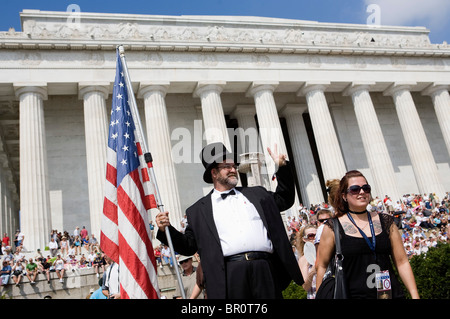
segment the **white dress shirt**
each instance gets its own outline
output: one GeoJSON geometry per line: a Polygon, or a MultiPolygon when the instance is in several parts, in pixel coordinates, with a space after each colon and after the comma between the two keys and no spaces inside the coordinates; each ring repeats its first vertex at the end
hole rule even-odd
{"type": "Polygon", "coordinates": [[[255,207],[242,193],[235,189],[236,195],[230,195],[224,200],[221,196],[222,193],[227,193],[230,191],[220,192],[214,189],[211,196],[213,211],[213,216],[220,240],[223,253],[225,257],[245,252],[254,251],[259,251],[273,253],[272,243],[268,237],[267,231],[255,207]]]}

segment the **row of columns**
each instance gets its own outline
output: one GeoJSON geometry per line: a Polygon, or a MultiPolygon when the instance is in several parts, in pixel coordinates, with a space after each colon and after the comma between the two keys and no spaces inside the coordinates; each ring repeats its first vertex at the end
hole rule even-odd
{"type": "MultiPolygon", "coordinates": [[[[20,158],[22,231],[34,241],[30,250],[46,246],[51,226],[43,102],[47,97],[46,84],[25,85],[17,84],[15,90],[20,102],[20,158]]],[[[318,175],[301,114],[307,111],[310,116],[319,157],[325,180],[342,177],[347,170],[325,97],[325,91],[330,82],[306,82],[297,94],[306,97],[307,107],[299,105],[286,105],[279,114],[286,118],[303,204],[324,202],[318,175]]],[[[148,146],[150,150],[158,150],[152,153],[155,166],[155,173],[165,209],[172,212],[173,224],[178,226],[182,215],[174,164],[172,159],[169,126],[165,98],[170,83],[141,83],[137,96],[144,99],[148,146]]],[[[109,93],[109,83],[79,83],[79,98],[83,100],[85,121],[86,148],[91,225],[91,232],[98,236],[104,196],[103,185],[105,177],[106,155],[105,148],[108,131],[108,122],[106,100],[109,93]]],[[[392,164],[369,92],[370,88],[374,83],[352,83],[342,94],[352,96],[354,108],[375,188],[379,193],[398,198],[399,194],[392,164]]],[[[393,97],[398,116],[420,192],[424,193],[435,192],[440,194],[444,192],[430,148],[409,90],[414,83],[394,83],[383,93],[393,97]]],[[[267,147],[272,147],[277,143],[279,152],[287,153],[273,93],[279,83],[260,83],[254,82],[246,94],[254,98],[254,110],[238,107],[233,114],[244,128],[257,127],[253,116],[257,114],[262,149],[268,159],[267,147]]],[[[199,82],[193,96],[200,98],[207,143],[220,141],[231,148],[220,96],[226,82],[199,82]]],[[[435,84],[421,93],[431,95],[447,148],[450,154],[450,98],[447,85],[435,84]]],[[[271,160],[266,160],[268,175],[274,174],[275,168],[271,160]]]]}

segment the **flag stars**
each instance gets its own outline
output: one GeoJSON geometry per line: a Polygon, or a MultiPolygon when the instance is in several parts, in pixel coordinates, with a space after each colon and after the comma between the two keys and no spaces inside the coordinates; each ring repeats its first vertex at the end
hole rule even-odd
{"type": "Polygon", "coordinates": [[[127,160],[125,159],[124,158],[121,162],[122,165],[127,165],[127,160]]]}
{"type": "Polygon", "coordinates": [[[129,151],[129,147],[125,145],[125,147],[124,145],[122,149],[125,153],[125,151],[129,151]]]}
{"type": "Polygon", "coordinates": [[[130,138],[130,135],[127,133],[125,133],[124,136],[126,139],[130,138]]]}

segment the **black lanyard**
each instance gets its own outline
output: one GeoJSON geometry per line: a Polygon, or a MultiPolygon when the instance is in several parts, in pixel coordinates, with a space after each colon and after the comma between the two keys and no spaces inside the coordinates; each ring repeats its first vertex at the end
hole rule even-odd
{"type": "Polygon", "coordinates": [[[371,216],[369,212],[367,212],[370,229],[372,237],[372,241],[370,241],[366,234],[357,226],[354,220],[350,214],[351,213],[347,213],[347,215],[349,219],[354,225],[355,226],[366,241],[369,247],[374,254],[375,254],[376,240],[375,233],[371,216]]]}

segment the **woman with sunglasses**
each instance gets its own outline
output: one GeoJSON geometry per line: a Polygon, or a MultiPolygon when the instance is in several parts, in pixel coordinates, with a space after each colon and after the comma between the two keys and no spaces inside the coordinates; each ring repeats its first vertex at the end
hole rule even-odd
{"type": "Polygon", "coordinates": [[[393,298],[404,298],[405,294],[394,271],[392,260],[401,278],[412,298],[418,299],[419,297],[414,276],[405,251],[398,228],[393,221],[393,217],[383,213],[379,214],[375,211],[367,211],[367,206],[371,199],[371,188],[366,179],[359,171],[348,171],[341,180],[335,180],[329,183],[329,202],[335,209],[335,218],[328,220],[322,234],[319,246],[316,266],[317,270],[317,288],[319,288],[329,263],[335,252],[335,238],[333,228],[333,223],[338,221],[340,230],[340,239],[343,257],[343,266],[347,289],[348,298],[376,299],[387,295],[393,298]],[[382,294],[377,291],[376,277],[390,279],[384,282],[390,283],[389,289],[382,294]]]}
{"type": "Polygon", "coordinates": [[[316,287],[316,271],[314,263],[315,262],[309,263],[305,255],[304,248],[306,243],[314,244],[317,228],[315,225],[309,224],[300,229],[296,237],[296,247],[300,257],[299,256],[298,262],[300,270],[305,281],[302,286],[307,293],[307,299],[315,299],[316,287]]]}

